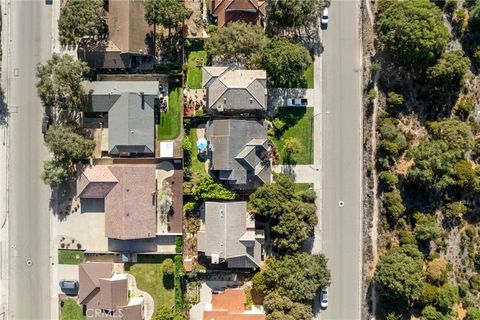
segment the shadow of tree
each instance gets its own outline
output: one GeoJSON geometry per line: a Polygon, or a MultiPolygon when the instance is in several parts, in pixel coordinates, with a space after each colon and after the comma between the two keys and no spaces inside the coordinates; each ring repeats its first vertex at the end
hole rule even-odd
{"type": "Polygon", "coordinates": [[[164,285],[165,289],[170,290],[174,288],[174,275],[167,275],[163,274],[163,287],[164,285]]]}
{"type": "Polygon", "coordinates": [[[9,114],[8,106],[5,100],[4,90],[0,89],[0,127],[7,126],[9,114]]]}

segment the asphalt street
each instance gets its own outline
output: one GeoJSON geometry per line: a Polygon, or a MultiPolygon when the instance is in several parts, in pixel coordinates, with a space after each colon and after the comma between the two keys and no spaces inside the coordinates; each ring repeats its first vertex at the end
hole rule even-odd
{"type": "Polygon", "coordinates": [[[8,59],[7,68],[3,73],[3,77],[7,76],[7,102],[9,114],[9,212],[8,220],[9,234],[9,270],[8,319],[53,319],[50,310],[51,297],[50,226],[50,210],[49,205],[50,189],[41,182],[40,176],[43,160],[48,159],[48,153],[43,143],[43,137],[41,133],[41,121],[43,110],[35,88],[35,71],[37,63],[46,61],[51,55],[52,17],[52,7],[39,0],[14,0],[7,2],[7,20],[4,24],[9,40],[3,47],[4,59],[8,59]]]}
{"type": "Polygon", "coordinates": [[[341,320],[360,319],[361,283],[361,238],[362,192],[361,188],[362,158],[361,65],[361,46],[359,32],[360,3],[356,0],[333,0],[329,12],[329,24],[327,29],[322,31],[322,41],[324,48],[322,56],[322,178],[322,250],[329,260],[328,264],[332,275],[332,284],[329,290],[329,307],[320,313],[320,319],[325,320],[341,320]]]}

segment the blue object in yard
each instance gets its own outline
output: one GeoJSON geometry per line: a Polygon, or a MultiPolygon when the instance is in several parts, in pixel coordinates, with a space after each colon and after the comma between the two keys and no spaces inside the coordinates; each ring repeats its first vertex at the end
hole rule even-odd
{"type": "Polygon", "coordinates": [[[197,140],[197,148],[202,152],[206,150],[208,143],[206,139],[202,138],[201,138],[197,140]]]}

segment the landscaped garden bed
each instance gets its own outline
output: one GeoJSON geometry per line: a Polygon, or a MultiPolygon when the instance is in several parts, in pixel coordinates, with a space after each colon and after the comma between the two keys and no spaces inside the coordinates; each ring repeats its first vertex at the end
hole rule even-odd
{"type": "Polygon", "coordinates": [[[82,263],[85,259],[85,256],[84,251],[80,250],[58,249],[58,258],[59,264],[73,264],[73,265],[82,263]]]}

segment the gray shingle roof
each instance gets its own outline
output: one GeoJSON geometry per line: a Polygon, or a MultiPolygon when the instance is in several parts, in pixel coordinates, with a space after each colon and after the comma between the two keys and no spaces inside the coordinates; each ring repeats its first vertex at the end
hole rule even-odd
{"type": "Polygon", "coordinates": [[[211,170],[217,174],[218,178],[230,184],[232,188],[245,189],[253,189],[264,183],[270,182],[271,169],[269,161],[262,161],[261,154],[267,150],[267,136],[265,124],[263,120],[244,119],[212,119],[207,124],[207,128],[206,135],[209,142],[209,156],[211,160],[211,170]]]}
{"type": "Polygon", "coordinates": [[[253,219],[247,212],[247,204],[244,200],[237,202],[205,202],[202,209],[202,224],[198,236],[198,251],[202,252],[208,257],[218,256],[220,262],[227,261],[229,268],[258,268],[261,261],[261,247],[263,243],[263,233],[259,231],[255,231],[255,224],[253,219]]]}
{"type": "Polygon", "coordinates": [[[245,111],[266,111],[267,94],[266,81],[266,72],[263,70],[230,70],[226,67],[203,67],[203,84],[207,91],[207,110],[220,112],[227,111],[236,111],[240,112],[245,111]]]}

